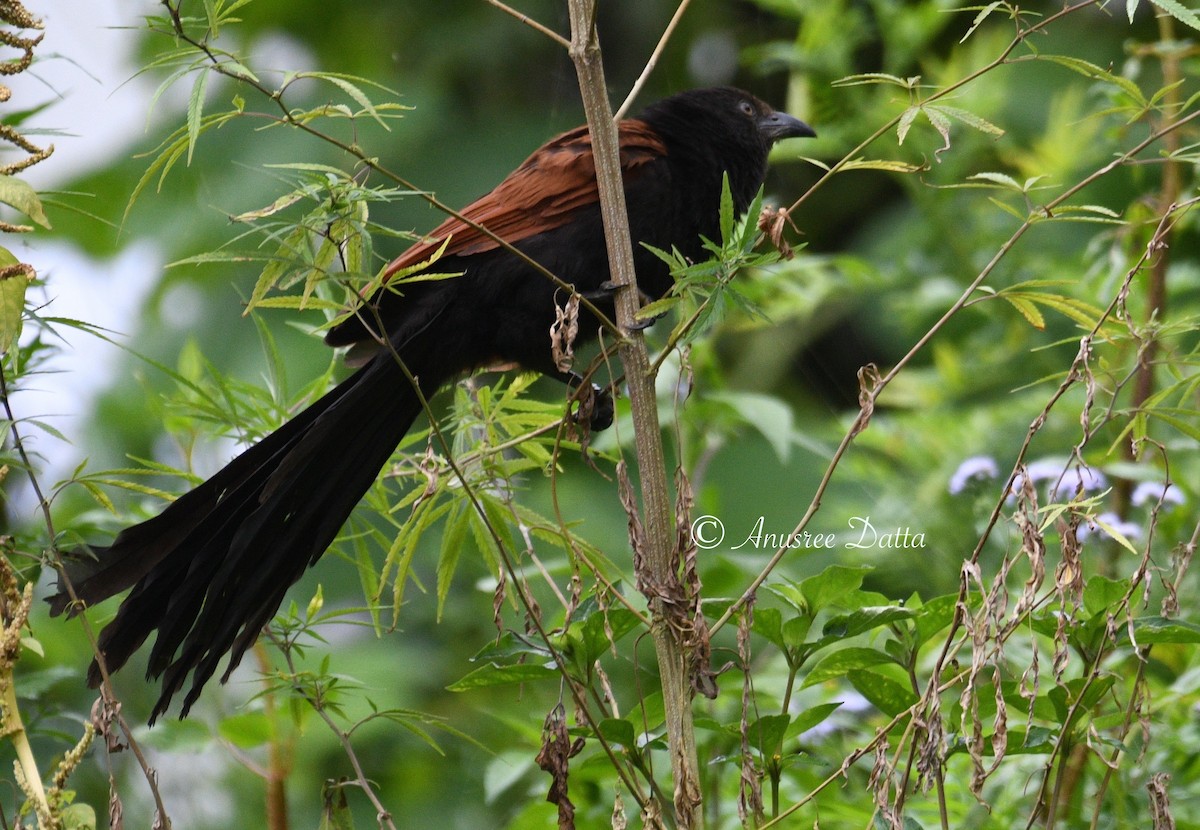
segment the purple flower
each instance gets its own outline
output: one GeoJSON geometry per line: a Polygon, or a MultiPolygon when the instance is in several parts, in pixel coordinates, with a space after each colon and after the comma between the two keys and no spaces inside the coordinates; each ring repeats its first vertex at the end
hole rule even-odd
{"type": "Polygon", "coordinates": [[[1131,497],[1132,503],[1138,506],[1149,503],[1156,503],[1161,500],[1164,504],[1183,505],[1187,500],[1177,487],[1170,483],[1152,482],[1141,482],[1134,490],[1131,497]]]}
{"type": "Polygon", "coordinates": [[[971,482],[989,480],[997,477],[999,472],[997,464],[994,459],[988,456],[973,456],[962,461],[951,477],[948,484],[949,494],[956,495],[964,491],[971,482]]]}

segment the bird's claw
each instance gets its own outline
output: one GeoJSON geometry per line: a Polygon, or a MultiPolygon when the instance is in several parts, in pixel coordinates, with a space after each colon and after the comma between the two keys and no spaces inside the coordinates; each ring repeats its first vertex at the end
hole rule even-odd
{"type": "Polygon", "coordinates": [[[577,424],[586,420],[591,431],[596,432],[605,430],[613,424],[615,410],[615,405],[611,392],[607,389],[593,383],[590,387],[590,394],[579,394],[579,405],[572,417],[577,424]]]}

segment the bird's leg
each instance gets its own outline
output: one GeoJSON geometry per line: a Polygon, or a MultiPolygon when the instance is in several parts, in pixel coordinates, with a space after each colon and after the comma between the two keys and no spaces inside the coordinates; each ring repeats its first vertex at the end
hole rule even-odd
{"type": "MultiPolygon", "coordinates": [[[[589,300],[608,300],[613,298],[618,290],[625,287],[607,279],[594,291],[579,292],[582,297],[589,300]]],[[[630,330],[639,331],[647,329],[664,316],[666,313],[656,315],[648,319],[636,321],[629,326],[630,330]]],[[[644,307],[652,302],[654,298],[639,289],[640,306],[644,307]]]]}
{"type": "MultiPolygon", "coordinates": [[[[578,422],[586,418],[592,431],[601,431],[611,426],[614,416],[614,403],[610,390],[591,382],[591,394],[578,396],[580,407],[572,417],[578,422]]],[[[573,371],[561,371],[557,369],[544,374],[566,384],[571,390],[576,390],[586,382],[583,376],[573,371]]]]}

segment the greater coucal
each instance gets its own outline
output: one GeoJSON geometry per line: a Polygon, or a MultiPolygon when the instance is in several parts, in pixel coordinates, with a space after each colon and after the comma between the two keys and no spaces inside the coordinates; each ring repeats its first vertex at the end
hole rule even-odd
{"type": "MultiPolygon", "coordinates": [[[[152,723],[192,673],[181,716],[186,714],[225,653],[232,653],[223,682],[278,609],[287,590],[322,555],[423,408],[410,375],[426,398],[459,374],[499,362],[512,363],[574,383],[578,378],[555,367],[549,333],[563,288],[471,224],[451,217],[388,266],[385,276],[425,261],[449,238],[443,256],[428,269],[458,277],[406,284],[401,292],[382,290],[325,336],[331,346],[354,346],[358,355],[375,350],[365,365],[293,419],[236,457],[212,478],[174,501],[158,516],[121,532],[109,547],[88,547],[68,554],[64,569],[78,599],[89,606],[134,586],[98,640],[109,671],[119,669],[155,629],[159,631],[149,658],[148,677],[162,677],[162,692],[151,717],[152,723]]],[[[694,261],[706,257],[700,237],[718,238],[722,174],[727,174],[736,211],[743,213],[764,181],[769,150],[778,139],[815,135],[808,125],[735,88],[686,91],[651,105],[639,117],[619,123],[620,157],[639,288],[651,297],[662,297],[673,284],[667,265],[638,243],[680,252],[694,261]]],[[[462,216],[486,228],[613,314],[607,259],[589,131],[583,126],[545,143],[492,191],[463,209],[462,216]]],[[[598,323],[593,314],[581,313],[577,343],[597,336],[598,323]]],[[[54,613],[76,609],[64,589],[50,599],[54,613]]],[[[605,427],[612,414],[602,399],[592,425],[605,427]]],[[[88,683],[98,686],[100,673],[93,661],[88,683]]]]}

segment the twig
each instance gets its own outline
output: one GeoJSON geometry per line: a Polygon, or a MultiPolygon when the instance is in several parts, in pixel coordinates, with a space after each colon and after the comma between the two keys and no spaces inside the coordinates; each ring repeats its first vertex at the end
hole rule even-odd
{"type": "Polygon", "coordinates": [[[569,48],[570,44],[568,40],[561,35],[519,11],[498,0],[485,0],[485,1],[517,19],[518,21],[531,27],[542,34],[548,37],[564,48],[569,48]]]}
{"type": "Polygon", "coordinates": [[[650,57],[614,117],[619,120],[625,117],[633,102],[641,91],[651,73],[655,67],[670,38],[673,34],[691,0],[682,0],[665,29],[650,57]]]}

